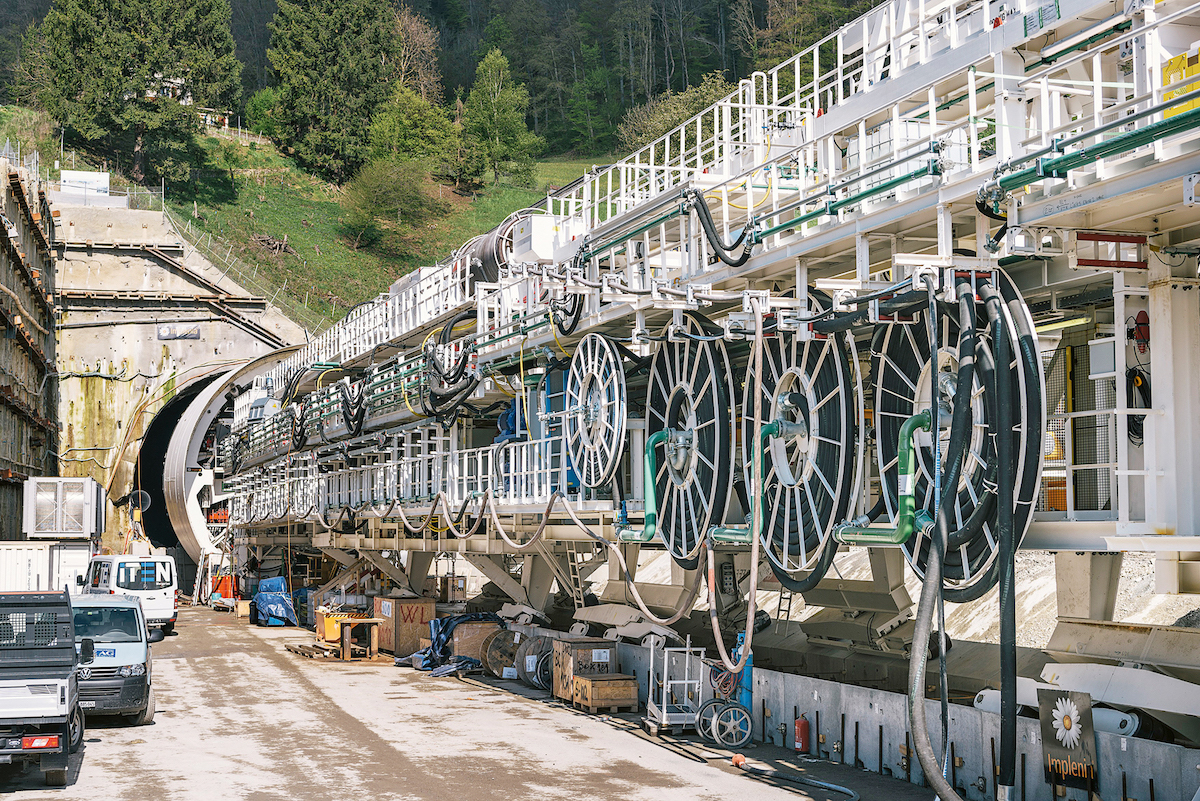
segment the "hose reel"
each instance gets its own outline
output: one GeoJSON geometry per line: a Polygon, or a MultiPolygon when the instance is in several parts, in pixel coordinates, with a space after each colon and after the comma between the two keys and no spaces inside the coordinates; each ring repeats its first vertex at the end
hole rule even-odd
{"type": "Polygon", "coordinates": [[[597,333],[589,333],[579,342],[571,361],[566,383],[566,412],[564,420],[564,436],[571,461],[583,485],[592,488],[608,484],[619,466],[627,434],[627,407],[626,384],[621,355],[609,338],[597,333]]]}
{"type": "MultiPolygon", "coordinates": [[[[994,585],[997,575],[998,542],[994,529],[997,470],[995,439],[996,399],[991,394],[994,349],[983,303],[975,303],[976,367],[967,411],[955,409],[959,325],[954,312],[938,314],[939,349],[936,361],[931,359],[926,310],[916,312],[916,324],[888,324],[877,327],[871,343],[877,454],[883,495],[889,514],[895,516],[898,505],[898,441],[902,422],[937,401],[945,424],[958,410],[970,414],[970,432],[966,440],[964,461],[950,512],[950,539],[942,574],[948,600],[960,602],[978,598],[994,585]],[[930,372],[937,363],[936,399],[932,397],[930,372]]],[[[1041,469],[1044,403],[1042,375],[1030,313],[1010,279],[1000,272],[999,286],[1013,360],[1008,367],[1016,377],[1009,402],[1013,411],[1016,462],[1015,529],[1018,541],[1027,528],[1037,494],[1041,469]]],[[[917,509],[933,513],[934,436],[945,462],[950,430],[917,435],[915,489],[917,509]]],[[[932,541],[920,528],[903,546],[909,563],[923,577],[932,541]]]]}
{"type": "MultiPolygon", "coordinates": [[[[770,438],[764,452],[762,492],[765,506],[762,543],[776,577],[787,587],[799,592],[816,584],[828,568],[836,547],[831,535],[832,525],[846,517],[852,501],[856,462],[857,397],[847,336],[840,335],[803,341],[794,334],[780,332],[763,342],[763,368],[760,375],[746,375],[742,409],[743,470],[748,488],[760,485],[752,479],[752,444],[757,421],[753,413],[755,393],[762,393],[762,424],[778,419],[795,424],[787,436],[770,438]],[[798,573],[810,571],[801,584],[798,573]]],[[[810,291],[811,304],[816,312],[828,308],[829,298],[823,294],[810,291]]]]}
{"type": "Polygon", "coordinates": [[[651,361],[646,411],[647,436],[666,430],[668,435],[662,449],[666,456],[657,463],[657,473],[652,479],[658,505],[658,531],[670,555],[685,569],[697,568],[700,545],[710,526],[722,524],[732,490],[735,440],[734,380],[724,342],[708,339],[721,333],[700,315],[685,313],[683,330],[675,332],[680,341],[662,341],[651,361]]]}

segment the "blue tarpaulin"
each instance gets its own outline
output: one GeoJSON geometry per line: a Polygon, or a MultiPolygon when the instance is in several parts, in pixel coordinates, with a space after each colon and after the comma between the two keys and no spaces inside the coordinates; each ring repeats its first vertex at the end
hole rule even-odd
{"type": "Polygon", "coordinates": [[[427,648],[417,652],[408,657],[396,658],[396,665],[410,665],[421,670],[431,670],[452,659],[449,646],[454,628],[461,623],[474,622],[495,622],[504,627],[505,623],[497,614],[489,612],[478,612],[433,619],[429,621],[431,645],[427,648]]]}
{"type": "Polygon", "coordinates": [[[291,598],[287,593],[285,577],[275,577],[261,580],[254,599],[260,625],[269,625],[271,617],[293,625],[299,625],[291,598]]]}

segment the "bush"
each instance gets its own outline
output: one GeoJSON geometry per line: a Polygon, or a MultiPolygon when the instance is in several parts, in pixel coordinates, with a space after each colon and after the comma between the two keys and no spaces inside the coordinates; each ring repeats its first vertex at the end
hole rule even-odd
{"type": "Polygon", "coordinates": [[[266,87],[254,93],[247,101],[245,111],[248,124],[251,130],[256,133],[271,138],[278,137],[279,129],[276,117],[277,95],[276,90],[272,87],[266,87]]]}
{"type": "Polygon", "coordinates": [[[343,224],[346,235],[353,238],[352,247],[356,250],[363,245],[374,245],[392,234],[402,234],[405,227],[420,223],[432,215],[446,211],[445,204],[431,194],[428,187],[429,177],[427,166],[423,161],[384,157],[369,161],[345,186],[342,194],[343,224]]]}

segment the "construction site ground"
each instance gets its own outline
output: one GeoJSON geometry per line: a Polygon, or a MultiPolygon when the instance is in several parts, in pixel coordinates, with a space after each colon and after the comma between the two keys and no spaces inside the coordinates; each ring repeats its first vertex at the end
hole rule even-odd
{"type": "MultiPolygon", "coordinates": [[[[91,718],[83,749],[71,759],[67,788],[45,788],[37,767],[0,766],[0,789],[21,798],[158,800],[163,799],[445,799],[680,799],[845,799],[841,794],[775,785],[733,768],[730,752],[705,746],[696,736],[652,738],[639,728],[640,714],[589,715],[559,704],[514,682],[433,677],[383,661],[346,663],[300,657],[285,650],[285,644],[312,640],[310,633],[292,628],[258,628],[228,614],[202,609],[182,609],[176,633],[153,647],[157,714],[153,725],[133,728],[113,719],[91,718]]],[[[785,769],[855,789],[864,799],[928,799],[929,791],[847,766],[799,759],[785,749],[760,745],[743,750],[752,765],[785,769]]]]}

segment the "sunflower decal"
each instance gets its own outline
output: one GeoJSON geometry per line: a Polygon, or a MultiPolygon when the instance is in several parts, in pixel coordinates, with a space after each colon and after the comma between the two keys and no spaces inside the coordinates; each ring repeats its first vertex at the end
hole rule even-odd
{"type": "Polygon", "coordinates": [[[1052,723],[1056,739],[1066,748],[1073,749],[1079,745],[1081,737],[1081,731],[1078,707],[1069,697],[1061,697],[1056,701],[1052,715],[1052,723]]]}

